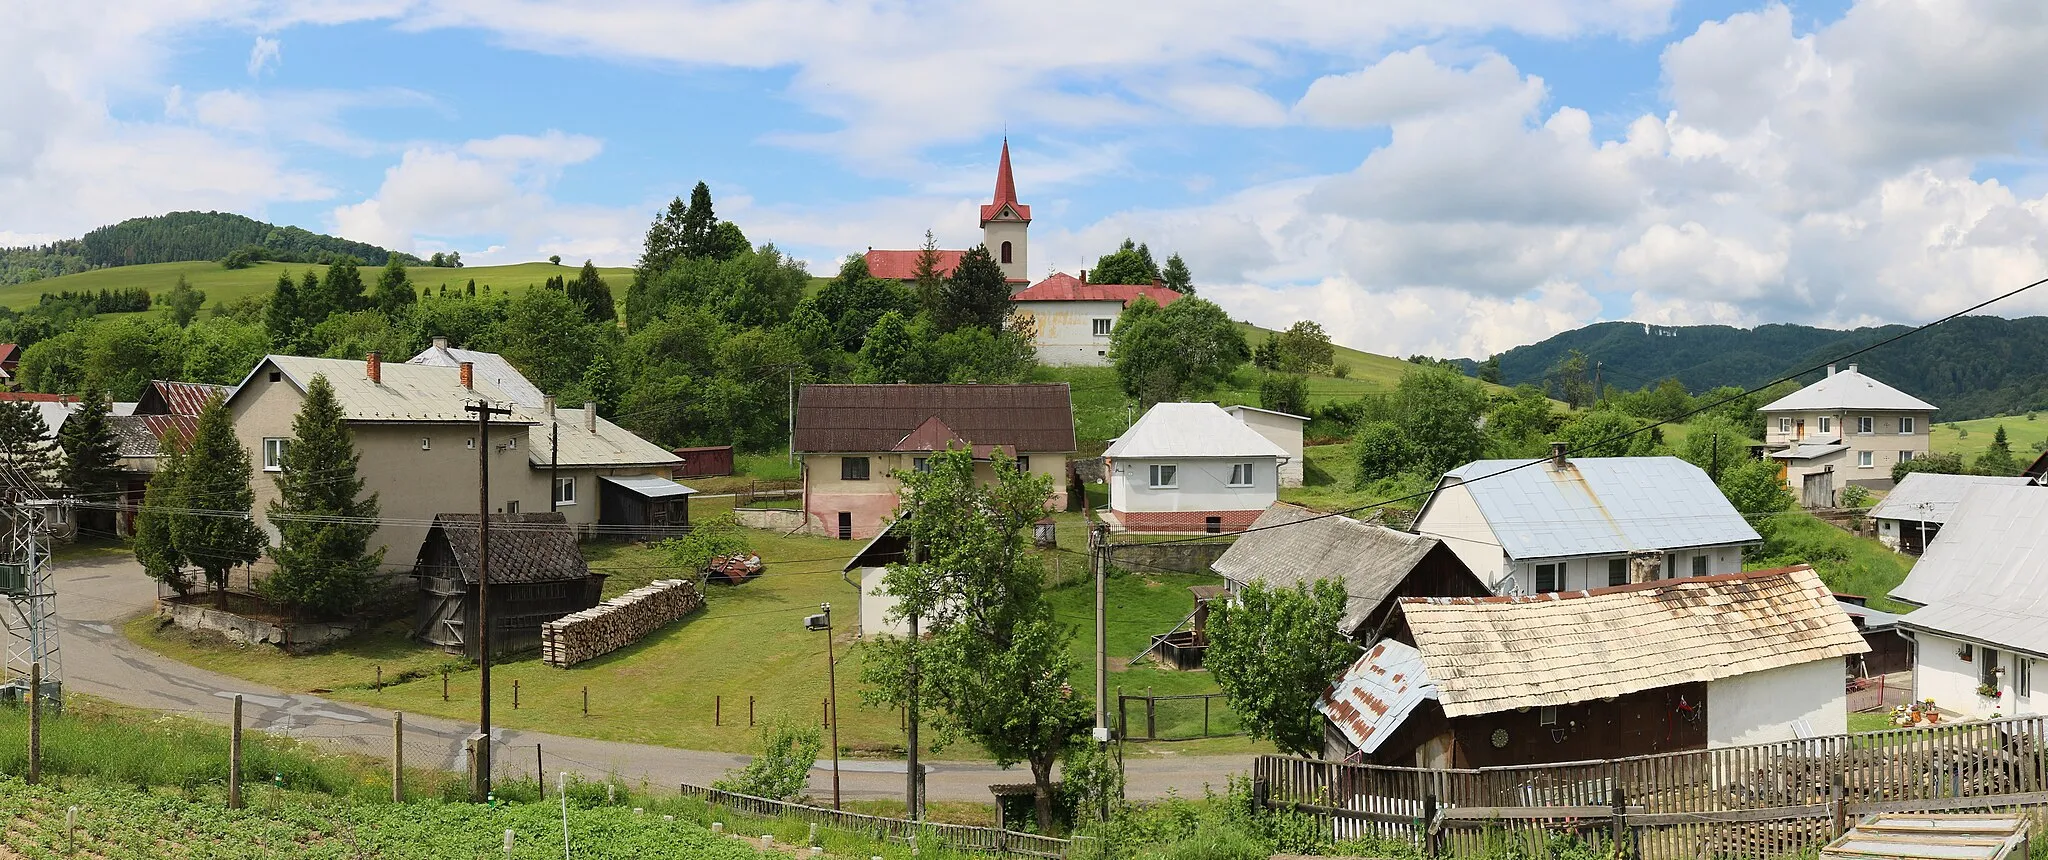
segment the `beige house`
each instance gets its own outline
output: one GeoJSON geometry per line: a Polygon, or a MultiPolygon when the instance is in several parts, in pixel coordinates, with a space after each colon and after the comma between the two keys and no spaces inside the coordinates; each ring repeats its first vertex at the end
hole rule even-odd
{"type": "Polygon", "coordinates": [[[1304,477],[1304,433],[1308,417],[1245,405],[1224,406],[1224,411],[1283,449],[1287,455],[1280,463],[1278,469],[1280,488],[1302,487],[1304,477]]]}
{"type": "Polygon", "coordinates": [[[1937,408],[1861,373],[1854,363],[1839,373],[1831,364],[1826,377],[1761,408],[1766,417],[1765,443],[1771,458],[1780,463],[1785,480],[1807,508],[1836,506],[1841,488],[1852,484],[1878,489],[1891,488],[1891,467],[1899,462],[1928,456],[1930,423],[1937,408]]]}

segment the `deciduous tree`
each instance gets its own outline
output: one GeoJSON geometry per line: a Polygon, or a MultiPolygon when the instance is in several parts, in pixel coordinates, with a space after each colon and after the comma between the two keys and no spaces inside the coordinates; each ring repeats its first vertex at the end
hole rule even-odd
{"type": "Polygon", "coordinates": [[[1150,285],[1161,280],[1161,273],[1148,248],[1127,238],[1116,252],[1099,257],[1094,269],[1089,272],[1089,280],[1094,283],[1136,285],[1150,285]]]}
{"type": "Polygon", "coordinates": [[[156,301],[166,308],[173,322],[180,327],[190,324],[204,305],[206,298],[205,292],[195,289],[184,276],[180,275],[174,287],[156,301]]]}
{"type": "Polygon", "coordinates": [[[1112,332],[1109,354],[1124,392],[1146,404],[1183,399],[1208,392],[1251,357],[1243,335],[1220,307],[1198,298],[1181,298],[1162,310],[1148,298],[1140,297],[1126,307],[1112,332]]]}
{"type": "Polygon", "coordinates": [[[1306,320],[1294,323],[1289,329],[1278,336],[1277,355],[1280,368],[1291,373],[1302,374],[1326,371],[1333,365],[1334,349],[1329,336],[1317,322],[1306,320]]]}
{"type": "Polygon", "coordinates": [[[1221,601],[1211,604],[1207,630],[1211,642],[1203,661],[1251,736],[1271,741],[1287,753],[1314,757],[1322,751],[1322,723],[1316,704],[1319,697],[1355,657],[1357,650],[1337,629],[1348,598],[1339,582],[1326,579],[1287,588],[1273,588],[1253,582],[1240,595],[1238,604],[1221,601]]]}
{"type": "Polygon", "coordinates": [[[309,382],[276,478],[280,496],[268,505],[268,516],[279,532],[279,545],[269,552],[278,567],[263,584],[263,594],[287,608],[320,616],[337,617],[353,612],[367,592],[370,579],[383,558],[384,548],[368,549],[380,508],[377,493],[364,494],[353,436],[326,375],[317,375],[309,382]]]}
{"type": "Polygon", "coordinates": [[[1308,402],[1307,379],[1301,375],[1285,373],[1268,373],[1262,379],[1260,389],[1260,407],[1267,409],[1297,415],[1307,416],[1308,402]]]}

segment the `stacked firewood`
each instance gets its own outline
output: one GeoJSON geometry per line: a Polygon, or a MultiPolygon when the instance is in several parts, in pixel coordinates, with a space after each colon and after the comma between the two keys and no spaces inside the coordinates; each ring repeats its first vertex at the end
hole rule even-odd
{"type": "Polygon", "coordinates": [[[627,646],[667,624],[701,608],[704,603],[703,596],[692,582],[685,580],[660,580],[585,610],[570,614],[542,626],[543,660],[550,665],[565,668],[627,646]]]}

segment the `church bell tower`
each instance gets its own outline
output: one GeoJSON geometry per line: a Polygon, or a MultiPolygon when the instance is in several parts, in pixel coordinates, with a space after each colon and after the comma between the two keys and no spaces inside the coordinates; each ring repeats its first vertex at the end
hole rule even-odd
{"type": "Polygon", "coordinates": [[[986,246],[1009,280],[1029,282],[1029,272],[1027,263],[1028,227],[1031,219],[1029,206],[1018,203],[1006,137],[1003,142],[993,201],[981,206],[980,219],[986,246]]]}

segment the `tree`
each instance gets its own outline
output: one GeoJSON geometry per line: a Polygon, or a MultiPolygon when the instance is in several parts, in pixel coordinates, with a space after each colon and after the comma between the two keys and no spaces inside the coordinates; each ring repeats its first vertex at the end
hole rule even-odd
{"type": "Polygon", "coordinates": [[[1561,422],[1550,401],[1535,385],[1523,384],[1508,392],[1493,396],[1485,428],[1486,442],[1489,456],[1500,458],[1541,456],[1549,451],[1549,442],[1561,422]]]}
{"type": "Polygon", "coordinates": [[[1317,322],[1304,320],[1294,323],[1289,329],[1278,336],[1277,355],[1280,367],[1290,373],[1304,374],[1328,369],[1333,365],[1334,348],[1328,335],[1317,322]]]}
{"type": "Polygon", "coordinates": [[[404,314],[419,298],[413,290],[406,268],[397,257],[393,256],[387,263],[379,276],[375,298],[377,308],[395,317],[404,314]]]}
{"type": "Polygon", "coordinates": [[[1545,377],[1549,393],[1574,408],[1582,408],[1591,404],[1595,393],[1588,377],[1588,360],[1584,353],[1573,349],[1550,368],[1545,377]]]}
{"type": "Polygon", "coordinates": [[[1283,373],[1268,373],[1263,377],[1260,387],[1260,407],[1267,409],[1297,415],[1307,415],[1308,404],[1307,380],[1304,376],[1283,373]]]}
{"type": "Polygon", "coordinates": [[[933,232],[928,228],[914,268],[914,291],[922,308],[927,312],[935,315],[939,313],[940,295],[946,275],[939,270],[943,259],[933,232]]]}
{"type": "Polygon", "coordinates": [[[707,256],[713,259],[722,261],[731,259],[747,252],[753,247],[739,226],[731,221],[720,221],[714,226],[707,256]]]}
{"type": "Polygon", "coordinates": [[[1353,478],[1353,489],[1365,489],[1377,481],[1398,476],[1412,469],[1415,456],[1400,425],[1391,420],[1374,420],[1363,423],[1356,428],[1349,449],[1349,456],[1356,466],[1353,478]]]}
{"type": "Polygon", "coordinates": [[[812,725],[791,720],[787,715],[778,715],[768,719],[761,727],[759,750],[745,766],[734,770],[713,783],[712,788],[772,800],[793,801],[805,795],[809,782],[809,772],[815,765],[823,745],[820,730],[812,725]]]}
{"type": "Polygon", "coordinates": [[[708,184],[700,180],[692,189],[688,206],[683,215],[678,231],[677,240],[682,256],[686,258],[715,257],[713,244],[717,223],[708,184]]]}
{"type": "Polygon", "coordinates": [[[1567,421],[1560,430],[1559,436],[1573,457],[1625,457],[1650,456],[1656,453],[1657,441],[1653,430],[1644,430],[1648,423],[1631,417],[1615,409],[1603,408],[1580,414],[1567,421]]]}
{"type": "Polygon", "coordinates": [[[1731,504],[1761,532],[1766,531],[1770,516],[1790,509],[1794,502],[1793,495],[1779,476],[1777,463],[1764,459],[1744,458],[1742,462],[1725,472],[1721,477],[1720,488],[1731,504]]]}
{"type": "Polygon", "coordinates": [[[270,554],[278,569],[263,583],[263,594],[286,608],[329,618],[352,613],[368,590],[370,578],[383,559],[384,548],[368,549],[380,508],[377,494],[363,495],[364,482],[358,471],[359,455],[331,385],[324,375],[315,375],[308,385],[276,478],[279,496],[268,505],[268,517],[279,531],[279,545],[270,554]]]}
{"type": "Polygon", "coordinates": [[[444,259],[445,265],[454,268],[460,268],[464,266],[461,256],[459,251],[449,251],[444,259]]]}
{"type": "Polygon", "coordinates": [[[298,349],[306,327],[302,316],[300,292],[287,271],[282,271],[279,276],[265,311],[264,320],[270,346],[281,353],[294,354],[298,349]]]}
{"type": "Polygon", "coordinates": [[[1181,298],[1162,310],[1146,296],[1129,303],[1112,331],[1109,355],[1123,391],[1146,404],[1177,400],[1210,391],[1251,356],[1242,334],[1220,307],[1199,298],[1181,298]]]}
{"type": "Polygon", "coordinates": [[[994,331],[1002,328],[1008,317],[1012,306],[1009,286],[1001,268],[983,244],[965,252],[953,271],[940,288],[937,312],[932,316],[943,333],[965,326],[976,326],[994,331]]]}
{"type": "Polygon", "coordinates": [[[168,291],[157,301],[168,309],[172,320],[180,327],[190,324],[204,305],[207,295],[202,291],[194,289],[182,273],[172,289],[168,291]]]}
{"type": "Polygon", "coordinates": [[[609,332],[586,321],[585,312],[566,293],[541,289],[529,289],[511,300],[501,327],[503,355],[542,391],[560,392],[579,381],[587,369],[602,336],[618,337],[615,328],[609,332]]]}
{"type": "Polygon", "coordinates": [[[582,377],[582,387],[587,396],[597,404],[600,414],[616,415],[621,397],[621,387],[607,350],[599,350],[593,356],[582,377]]]}
{"type": "Polygon", "coordinates": [[[1161,273],[1146,246],[1126,238],[1117,251],[1099,258],[1094,269],[1089,272],[1089,280],[1094,283],[1107,284],[1150,285],[1161,280],[1161,273]]]}
{"type": "Polygon", "coordinates": [[[352,257],[343,257],[335,262],[329,269],[323,281],[320,296],[323,306],[314,310],[323,317],[329,314],[362,310],[369,306],[364,293],[364,285],[357,261],[352,257]]]}
{"type": "Polygon", "coordinates": [[[1196,291],[1192,281],[1192,274],[1178,253],[1170,256],[1161,272],[1161,279],[1166,287],[1184,295],[1193,296],[1196,291]]]}
{"type": "Polygon", "coordinates": [[[916,296],[899,282],[871,277],[863,256],[851,254],[844,262],[838,274],[823,287],[814,298],[814,306],[831,324],[840,349],[852,354],[860,350],[868,333],[883,315],[895,310],[907,318],[917,315],[919,309],[916,296]]]}
{"type": "Polygon", "coordinates": [[[1322,721],[1316,705],[1320,696],[1356,656],[1356,648],[1338,631],[1348,598],[1342,584],[1322,578],[1312,584],[1298,583],[1292,588],[1272,588],[1256,582],[1245,587],[1236,606],[1225,600],[1211,604],[1207,630],[1210,641],[1203,663],[1222,689],[1229,704],[1252,737],[1270,740],[1285,752],[1303,756],[1318,756],[1322,747],[1322,721]]]}
{"type": "Polygon", "coordinates": [[[912,325],[900,312],[890,311],[880,318],[864,339],[862,347],[856,356],[854,382],[866,384],[886,384],[898,382],[924,382],[922,370],[926,352],[918,342],[912,325]]]}
{"type": "Polygon", "coordinates": [[[0,463],[40,487],[47,486],[57,478],[58,461],[48,429],[39,409],[30,401],[0,401],[0,463]]]}
{"type": "Polygon", "coordinates": [[[566,290],[569,296],[582,309],[585,319],[594,323],[616,325],[617,313],[611,290],[590,260],[586,260],[575,281],[568,284],[566,290]]]}
{"type": "Polygon", "coordinates": [[[235,566],[250,564],[262,555],[266,543],[264,534],[251,517],[254,499],[250,454],[235,440],[231,414],[221,399],[216,398],[202,410],[187,455],[185,474],[178,484],[177,505],[183,513],[171,520],[170,536],[179,553],[200,569],[208,583],[217,589],[217,605],[226,608],[228,572],[235,566]]]}
{"type": "Polygon", "coordinates": [[[1479,424],[1487,402],[1484,390],[1476,381],[1440,367],[1418,367],[1405,372],[1395,391],[1390,406],[1410,457],[1409,470],[1432,479],[1451,469],[1478,458],[1484,453],[1484,436],[1479,424]]]}
{"type": "Polygon", "coordinates": [[[255,363],[271,350],[262,324],[242,321],[229,317],[215,317],[193,324],[187,331],[182,359],[182,373],[178,378],[189,381],[226,385],[238,384],[255,363]]]}
{"type": "Polygon", "coordinates": [[[2002,425],[1996,425],[1993,440],[1989,447],[1976,458],[1971,470],[1974,474],[1993,476],[2011,476],[2019,474],[2023,465],[2014,457],[2006,431],[2002,425]]]}
{"type": "Polygon", "coordinates": [[[1255,350],[1251,360],[1256,367],[1267,370],[1281,370],[1281,361],[1279,349],[1279,332],[1269,332],[1267,338],[1261,342],[1255,350]]]}
{"type": "Polygon", "coordinates": [[[636,265],[635,290],[651,284],[683,256],[680,238],[684,217],[688,211],[681,197],[672,199],[665,212],[658,215],[650,225],[645,235],[642,254],[636,265]]]}
{"type": "Polygon", "coordinates": [[[1043,831],[1052,827],[1052,770],[1061,753],[1087,722],[1088,705],[1066,682],[1077,666],[1068,639],[1044,593],[1042,560],[1028,545],[1031,524],[1042,517],[1052,489],[1049,477],[1020,472],[1009,459],[997,453],[993,482],[977,481],[971,452],[957,449],[932,455],[926,471],[902,474],[905,517],[898,522],[919,554],[913,562],[891,565],[883,580],[889,593],[901,596],[894,615],[919,617],[928,639],[888,638],[875,643],[864,672],[865,696],[873,705],[909,706],[909,681],[914,675],[921,690],[917,704],[932,709],[938,749],[964,735],[989,753],[1001,767],[1026,761],[1033,775],[1038,823],[1043,831]]]}
{"type": "Polygon", "coordinates": [[[188,594],[193,585],[187,569],[190,560],[179,550],[173,537],[173,519],[187,515],[178,512],[181,483],[185,477],[185,440],[173,437],[165,439],[156,472],[149,480],[142,505],[135,519],[134,555],[150,577],[170,587],[180,596],[188,594]]]}
{"type": "Polygon", "coordinates": [[[1495,354],[1479,364],[1476,375],[1483,383],[1502,384],[1502,379],[1499,354],[1495,354]]]}
{"type": "Polygon", "coordinates": [[[557,254],[558,255],[550,255],[548,259],[551,264],[558,266],[561,264],[561,256],[557,254]]]}
{"type": "Polygon", "coordinates": [[[1741,427],[1725,417],[1711,414],[1703,414],[1690,422],[1687,433],[1679,452],[1679,456],[1706,471],[1710,477],[1717,478],[1745,459],[1749,459],[1748,448],[1750,440],[1741,427]]]}
{"type": "Polygon", "coordinates": [[[1892,478],[1894,482],[1903,481],[1906,475],[1917,472],[1925,472],[1939,474],[1963,474],[1966,470],[1960,454],[1952,452],[1932,452],[1927,455],[1898,462],[1892,467],[1892,478]]]}
{"type": "MultiPolygon", "coordinates": [[[[90,386],[80,393],[80,407],[64,421],[58,435],[58,445],[64,455],[59,474],[59,481],[78,497],[91,500],[110,500],[119,486],[119,462],[118,443],[108,423],[109,402],[104,390],[90,386]]],[[[81,528],[90,521],[94,529],[109,533],[113,532],[111,512],[100,510],[80,511],[81,528]]]]}
{"type": "Polygon", "coordinates": [[[428,266],[438,268],[446,266],[446,255],[442,252],[434,252],[431,256],[428,262],[428,266]]]}

